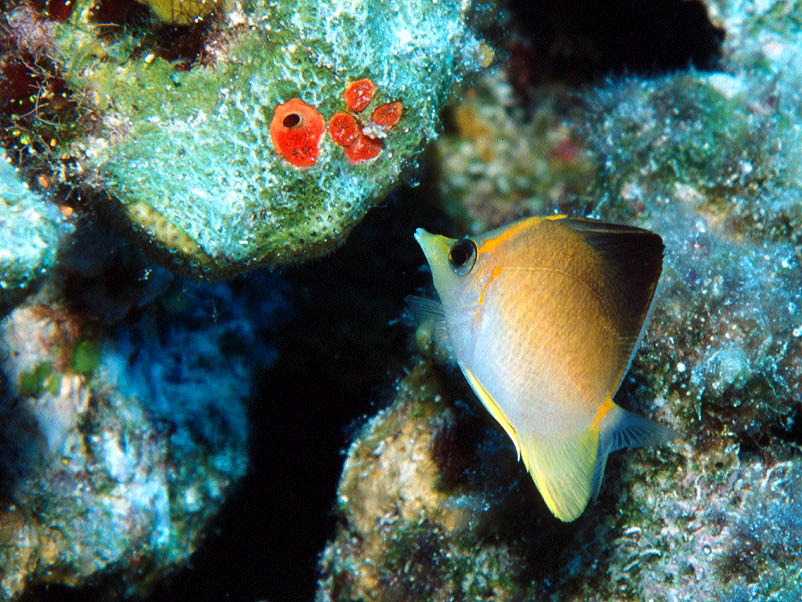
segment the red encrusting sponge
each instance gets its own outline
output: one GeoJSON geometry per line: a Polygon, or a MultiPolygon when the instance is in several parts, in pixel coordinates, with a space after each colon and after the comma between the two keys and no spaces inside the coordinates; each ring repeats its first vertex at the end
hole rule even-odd
{"type": "Polygon", "coordinates": [[[370,120],[377,125],[387,129],[391,128],[398,123],[402,114],[403,106],[401,102],[394,101],[386,103],[376,108],[373,112],[370,120]]]}
{"type": "Polygon", "coordinates": [[[309,167],[315,163],[319,154],[319,143],[326,130],[326,122],[322,114],[314,107],[297,98],[293,98],[287,102],[279,105],[275,108],[273,118],[270,125],[270,136],[274,147],[288,162],[297,167],[309,167]]]}
{"type": "Polygon", "coordinates": [[[345,90],[344,97],[347,107],[350,111],[359,112],[366,108],[373,97],[375,90],[375,85],[370,79],[365,78],[349,83],[345,90]]]}
{"type": "Polygon", "coordinates": [[[345,153],[350,162],[355,164],[360,162],[372,160],[379,155],[383,147],[383,143],[381,139],[368,137],[360,130],[356,141],[349,145],[344,147],[345,153]]]}
{"type": "Polygon", "coordinates": [[[367,125],[355,115],[365,109],[372,102],[376,89],[374,84],[370,79],[364,78],[349,83],[343,93],[348,113],[339,112],[332,116],[328,124],[328,130],[333,141],[342,147],[347,158],[353,164],[372,160],[380,154],[384,145],[382,138],[388,130],[398,123],[403,111],[403,103],[395,101],[383,104],[373,110],[370,121],[367,125]],[[378,126],[378,130],[373,126],[378,126]]]}
{"type": "Polygon", "coordinates": [[[360,130],[356,120],[352,115],[340,112],[331,117],[329,121],[329,132],[333,141],[339,145],[345,147],[354,143],[360,134],[360,130]]]}

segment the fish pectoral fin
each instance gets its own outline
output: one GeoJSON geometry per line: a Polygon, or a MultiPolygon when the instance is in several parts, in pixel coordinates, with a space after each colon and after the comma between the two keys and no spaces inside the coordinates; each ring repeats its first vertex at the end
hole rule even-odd
{"type": "Polygon", "coordinates": [[[470,370],[460,362],[459,365],[469,384],[484,406],[495,420],[499,423],[515,445],[517,456],[520,461],[521,456],[521,451],[520,444],[517,437],[516,432],[503,412],[491,396],[470,370]]]}
{"type": "Polygon", "coordinates": [[[576,519],[582,514],[593,494],[594,482],[599,451],[599,434],[595,428],[591,427],[572,437],[543,439],[529,434],[519,433],[519,441],[524,462],[538,489],[551,512],[559,519],[565,522],[570,522],[576,519]]]}
{"type": "Polygon", "coordinates": [[[427,325],[431,330],[431,336],[435,345],[441,349],[448,355],[453,355],[453,353],[447,331],[444,308],[441,303],[437,300],[415,295],[408,295],[405,299],[407,311],[412,317],[417,327],[427,325]]]}

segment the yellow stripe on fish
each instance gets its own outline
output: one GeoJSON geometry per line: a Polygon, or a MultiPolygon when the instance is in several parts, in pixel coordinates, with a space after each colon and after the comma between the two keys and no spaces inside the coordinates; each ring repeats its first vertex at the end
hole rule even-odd
{"type": "Polygon", "coordinates": [[[622,447],[661,443],[675,436],[673,431],[620,408],[612,399],[626,371],[643,328],[662,269],[663,243],[657,234],[635,227],[608,224],[590,219],[554,216],[527,218],[474,238],[452,239],[418,229],[414,235],[426,256],[441,303],[449,345],[473,391],[510,437],[550,510],[564,522],[578,518],[598,491],[608,453],[622,447]]]}

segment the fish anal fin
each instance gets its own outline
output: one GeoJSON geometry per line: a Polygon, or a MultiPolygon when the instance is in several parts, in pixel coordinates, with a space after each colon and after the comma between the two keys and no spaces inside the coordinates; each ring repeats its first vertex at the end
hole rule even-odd
{"type": "Polygon", "coordinates": [[[592,496],[599,445],[598,431],[591,427],[571,437],[559,437],[543,439],[524,433],[519,434],[522,457],[527,468],[550,511],[561,521],[570,522],[578,518],[583,512],[592,496]]]}
{"type": "Polygon", "coordinates": [[[519,461],[521,457],[521,450],[519,440],[516,432],[503,412],[496,403],[492,397],[469,369],[464,364],[458,363],[469,384],[484,406],[495,420],[499,423],[510,438],[515,446],[519,461]]]}

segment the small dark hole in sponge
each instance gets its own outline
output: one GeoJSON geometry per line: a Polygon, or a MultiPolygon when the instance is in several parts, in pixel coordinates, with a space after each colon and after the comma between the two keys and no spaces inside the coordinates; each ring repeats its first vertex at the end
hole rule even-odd
{"type": "Polygon", "coordinates": [[[296,127],[301,124],[301,116],[296,113],[290,113],[284,117],[282,121],[282,125],[287,128],[292,128],[296,127]]]}

